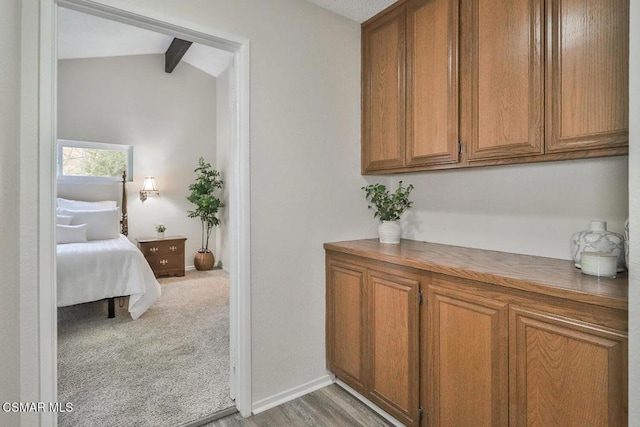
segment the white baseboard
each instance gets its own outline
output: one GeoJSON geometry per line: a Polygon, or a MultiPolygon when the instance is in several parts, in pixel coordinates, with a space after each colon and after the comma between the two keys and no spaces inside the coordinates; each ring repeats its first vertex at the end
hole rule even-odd
{"type": "MultiPolygon", "coordinates": [[[[196,269],[194,265],[186,265],[185,267],[185,271],[195,271],[196,269]]],[[[224,267],[221,269],[227,273],[229,273],[229,269],[224,267]]],[[[214,268],[215,270],[215,267],[214,268]]]]}
{"type": "Polygon", "coordinates": [[[405,427],[403,423],[402,423],[382,409],[368,399],[363,396],[352,388],[340,380],[336,380],[336,383],[347,391],[378,414],[386,420],[395,426],[400,427],[405,427]]]}
{"type": "Polygon", "coordinates": [[[333,382],[332,378],[328,375],[326,375],[301,385],[263,399],[255,402],[252,406],[252,413],[257,414],[297,398],[310,393],[324,387],[332,384],[333,382]]]}

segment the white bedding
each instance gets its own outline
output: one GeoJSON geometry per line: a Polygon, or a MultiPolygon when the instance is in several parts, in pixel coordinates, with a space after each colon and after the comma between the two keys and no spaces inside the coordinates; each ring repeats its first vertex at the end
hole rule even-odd
{"type": "Polygon", "coordinates": [[[150,267],[141,252],[123,234],[116,239],[90,241],[85,243],[57,244],[57,301],[59,307],[100,300],[107,298],[129,295],[129,312],[134,320],[142,314],[161,296],[160,287],[150,267]]]}

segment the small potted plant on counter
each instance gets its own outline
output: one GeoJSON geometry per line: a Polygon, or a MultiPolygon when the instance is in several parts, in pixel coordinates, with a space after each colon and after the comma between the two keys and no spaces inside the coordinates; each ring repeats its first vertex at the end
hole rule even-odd
{"type": "Polygon", "coordinates": [[[374,218],[378,217],[381,221],[378,230],[379,238],[381,243],[385,243],[396,244],[400,243],[401,228],[398,222],[403,213],[412,206],[409,196],[414,187],[411,184],[404,188],[400,180],[398,186],[395,192],[391,193],[383,184],[373,184],[361,188],[365,191],[366,199],[370,202],[369,209],[374,209],[374,218]]]}
{"type": "Polygon", "coordinates": [[[187,212],[189,218],[200,218],[202,226],[202,233],[201,246],[194,258],[194,265],[197,270],[211,270],[215,264],[215,259],[211,251],[208,247],[209,241],[213,227],[219,225],[220,221],[216,216],[220,208],[226,206],[219,198],[214,195],[214,190],[222,188],[223,181],[219,179],[220,173],[212,168],[210,164],[205,162],[203,157],[199,157],[199,166],[193,172],[197,174],[195,182],[189,185],[189,189],[191,193],[187,198],[190,202],[196,205],[195,209],[187,212]]]}

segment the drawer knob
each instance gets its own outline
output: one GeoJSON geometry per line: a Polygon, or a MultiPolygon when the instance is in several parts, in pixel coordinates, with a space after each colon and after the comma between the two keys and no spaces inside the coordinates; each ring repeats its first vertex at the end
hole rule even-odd
{"type": "Polygon", "coordinates": [[[158,248],[156,247],[151,247],[149,250],[154,253],[158,251],[158,248]]]}
{"type": "Polygon", "coordinates": [[[170,245],[169,250],[174,252],[177,251],[178,247],[176,246],[171,246],[170,245]]]}
{"type": "Polygon", "coordinates": [[[160,261],[160,264],[164,266],[169,263],[168,262],[168,261],[164,259],[160,261]]]}

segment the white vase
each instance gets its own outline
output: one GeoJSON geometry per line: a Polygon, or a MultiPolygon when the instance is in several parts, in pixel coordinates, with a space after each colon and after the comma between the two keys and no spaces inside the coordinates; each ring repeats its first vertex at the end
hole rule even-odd
{"type": "Polygon", "coordinates": [[[164,232],[157,232],[157,239],[164,239],[164,232]]]}
{"type": "Polygon", "coordinates": [[[397,221],[384,221],[378,226],[378,231],[380,243],[392,244],[396,244],[400,243],[401,232],[401,228],[397,221]]]}
{"type": "Polygon", "coordinates": [[[589,230],[579,232],[572,235],[571,244],[572,253],[576,268],[581,268],[581,252],[600,252],[613,254],[618,257],[617,266],[619,271],[624,271],[624,236],[613,232],[607,231],[607,223],[604,221],[591,221],[589,230]]]}

